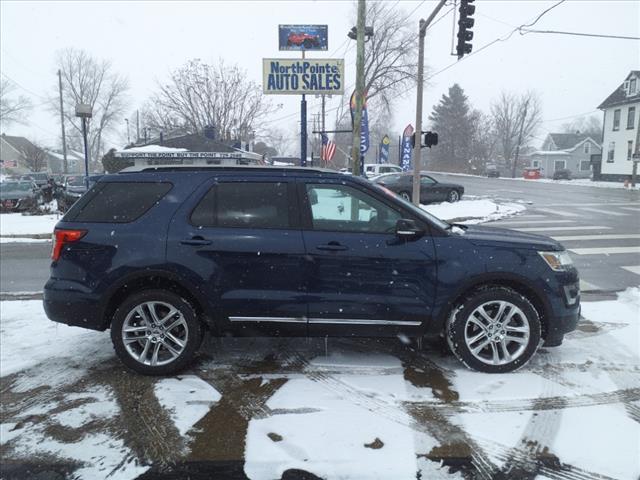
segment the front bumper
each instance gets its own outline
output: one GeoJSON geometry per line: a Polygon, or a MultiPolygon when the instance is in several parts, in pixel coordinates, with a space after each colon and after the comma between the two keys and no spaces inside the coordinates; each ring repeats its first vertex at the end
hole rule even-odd
{"type": "Polygon", "coordinates": [[[90,292],[85,291],[74,282],[55,280],[50,279],[46,284],[43,290],[43,304],[46,315],[52,321],[73,326],[102,331],[106,329],[104,324],[101,305],[99,296],[90,292]]]}

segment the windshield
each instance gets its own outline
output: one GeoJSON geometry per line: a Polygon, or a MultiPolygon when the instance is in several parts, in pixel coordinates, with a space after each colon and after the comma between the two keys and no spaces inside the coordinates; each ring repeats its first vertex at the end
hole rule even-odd
{"type": "Polygon", "coordinates": [[[33,187],[30,183],[24,182],[0,182],[0,189],[6,191],[31,191],[33,187]]]}

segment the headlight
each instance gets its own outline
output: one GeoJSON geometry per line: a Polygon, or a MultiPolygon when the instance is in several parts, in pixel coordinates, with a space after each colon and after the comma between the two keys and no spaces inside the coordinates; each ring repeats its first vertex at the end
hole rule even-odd
{"type": "Polygon", "coordinates": [[[542,252],[538,252],[551,269],[555,271],[562,271],[566,270],[566,267],[573,264],[572,260],[567,251],[563,250],[564,251],[542,252]]]}

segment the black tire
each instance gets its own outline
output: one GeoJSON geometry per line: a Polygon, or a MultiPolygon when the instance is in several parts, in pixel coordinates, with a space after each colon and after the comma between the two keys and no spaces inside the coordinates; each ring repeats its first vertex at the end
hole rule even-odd
{"type": "MultiPolygon", "coordinates": [[[[197,316],[194,307],[186,300],[173,292],[165,290],[144,290],[133,294],[126,298],[114,313],[111,325],[111,337],[116,354],[125,365],[133,371],[146,375],[169,375],[180,371],[187,367],[193,360],[201,344],[203,336],[203,327],[197,316]],[[150,324],[133,311],[138,307],[150,304],[155,305],[154,311],[159,319],[165,313],[168,321],[163,325],[150,324]],[[143,361],[148,358],[150,349],[157,349],[156,360],[167,363],[152,365],[152,359],[148,359],[150,363],[143,363],[133,356],[137,351],[147,349],[143,361]],[[141,339],[126,343],[131,347],[126,347],[123,338],[123,328],[128,318],[128,327],[147,329],[142,332],[128,333],[130,339],[139,334],[141,339]],[[164,330],[164,326],[170,327],[169,323],[174,324],[180,321],[180,324],[170,331],[164,330]],[[169,307],[173,307],[177,311],[173,316],[169,317],[169,307]],[[183,347],[170,339],[170,336],[184,343],[183,347]],[[182,348],[176,356],[176,350],[172,351],[170,347],[175,349],[182,348]],[[130,353],[129,349],[135,352],[130,353]]],[[[144,314],[148,319],[152,318],[148,305],[144,314]]]]}
{"type": "Polygon", "coordinates": [[[450,203],[454,203],[460,200],[461,195],[460,194],[457,190],[452,190],[448,192],[447,197],[447,201],[450,203]]]}
{"type": "Polygon", "coordinates": [[[409,192],[405,191],[401,191],[398,195],[405,200],[409,202],[413,201],[412,200],[411,194],[409,192]]]}
{"type": "Polygon", "coordinates": [[[529,300],[524,296],[510,288],[493,286],[477,290],[464,298],[452,311],[446,326],[446,336],[450,349],[459,360],[470,369],[488,373],[503,373],[515,371],[525,365],[535,353],[539,345],[541,337],[541,324],[538,312],[529,300]],[[498,322],[483,329],[474,321],[482,317],[474,315],[481,307],[485,313],[495,311],[498,322]],[[499,301],[517,308],[504,307],[502,314],[498,319],[500,307],[499,301]],[[489,339],[489,343],[474,354],[468,342],[477,349],[489,339]],[[510,355],[517,355],[510,361],[504,353],[504,347],[510,355]],[[527,333],[510,330],[515,328],[524,329],[526,323],[527,333]],[[502,323],[511,313],[510,319],[506,325],[502,323]],[[498,363],[494,362],[496,351],[498,351],[498,363]],[[506,339],[520,339],[515,341],[506,339]]]}
{"type": "Polygon", "coordinates": [[[313,42],[311,40],[307,39],[306,38],[303,42],[303,45],[305,49],[308,49],[312,47],[313,46],[313,42]]]}

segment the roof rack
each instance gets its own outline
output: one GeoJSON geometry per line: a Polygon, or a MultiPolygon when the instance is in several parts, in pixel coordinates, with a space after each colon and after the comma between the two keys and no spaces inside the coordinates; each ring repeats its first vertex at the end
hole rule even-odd
{"type": "Polygon", "coordinates": [[[117,173],[155,172],[188,171],[244,171],[249,170],[254,171],[277,172],[285,172],[289,171],[309,173],[328,173],[335,174],[340,173],[335,170],[323,168],[311,167],[281,166],[242,165],[147,165],[145,166],[132,166],[126,168],[117,173]]]}

